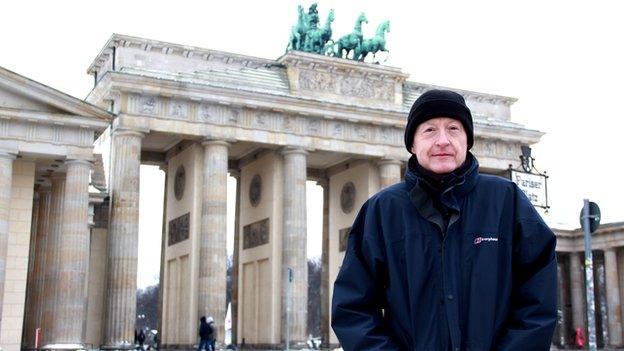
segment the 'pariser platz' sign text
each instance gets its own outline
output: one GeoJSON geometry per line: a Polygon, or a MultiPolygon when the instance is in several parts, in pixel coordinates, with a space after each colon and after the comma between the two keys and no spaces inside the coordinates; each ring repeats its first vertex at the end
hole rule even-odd
{"type": "Polygon", "coordinates": [[[534,206],[544,208],[548,208],[547,199],[547,185],[546,187],[547,178],[545,175],[535,174],[511,170],[511,179],[525,194],[534,206]]]}

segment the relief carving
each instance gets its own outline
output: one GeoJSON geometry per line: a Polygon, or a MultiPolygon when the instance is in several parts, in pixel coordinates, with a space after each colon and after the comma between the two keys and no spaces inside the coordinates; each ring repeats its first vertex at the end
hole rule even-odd
{"type": "Polygon", "coordinates": [[[243,249],[248,249],[252,248],[269,243],[269,217],[264,219],[247,225],[243,227],[243,249]]]}
{"type": "Polygon", "coordinates": [[[510,158],[514,158],[518,155],[517,154],[514,149],[514,145],[510,143],[506,143],[506,156],[510,158]]]}
{"type": "Polygon", "coordinates": [[[202,121],[209,122],[213,123],[218,121],[218,115],[215,106],[205,104],[201,104],[203,105],[200,105],[199,114],[199,119],[202,121]]]}
{"type": "Polygon", "coordinates": [[[187,213],[168,222],[168,246],[170,246],[185,240],[189,238],[189,227],[190,213],[187,213]]]}
{"type": "Polygon", "coordinates": [[[260,202],[261,198],[262,190],[262,180],[259,174],[255,174],[250,184],[249,195],[249,199],[252,206],[253,207],[257,207],[260,202]]]}
{"type": "Polygon", "coordinates": [[[157,114],[157,105],[158,101],[156,97],[141,97],[139,101],[139,112],[145,114],[153,114],[151,115],[157,114]]]}
{"type": "Polygon", "coordinates": [[[232,109],[226,108],[225,110],[225,114],[227,123],[234,124],[239,124],[239,123],[241,116],[241,111],[238,109],[232,109]]]}
{"type": "Polygon", "coordinates": [[[484,155],[489,156],[495,156],[496,152],[496,146],[494,142],[490,141],[484,143],[484,155]]]}
{"type": "Polygon", "coordinates": [[[355,133],[358,139],[368,139],[368,128],[364,126],[357,124],[355,127],[355,133]]]}
{"type": "Polygon", "coordinates": [[[335,81],[331,74],[329,73],[305,70],[301,70],[299,76],[299,85],[300,89],[309,90],[313,90],[331,92],[335,92],[335,81]]]}
{"type": "Polygon", "coordinates": [[[389,142],[390,140],[390,128],[388,127],[380,127],[379,129],[378,127],[380,139],[383,142],[389,142]]]}
{"type": "Polygon", "coordinates": [[[294,131],[294,124],[293,119],[292,117],[284,116],[282,120],[283,122],[282,127],[284,131],[294,131]]]}
{"type": "Polygon", "coordinates": [[[345,95],[364,98],[389,101],[393,101],[392,97],[393,93],[393,86],[391,82],[375,81],[354,77],[347,77],[341,81],[340,92],[345,95]]]}
{"type": "Polygon", "coordinates": [[[332,125],[332,137],[338,138],[343,137],[343,133],[344,129],[343,124],[338,122],[334,122],[332,125]]]}
{"type": "Polygon", "coordinates": [[[356,193],[356,189],[354,183],[349,181],[343,185],[340,196],[341,210],[346,214],[350,213],[353,209],[355,200],[356,193]]]}
{"type": "Polygon", "coordinates": [[[187,116],[188,109],[186,103],[179,101],[175,100],[171,100],[169,104],[169,115],[170,117],[179,119],[182,118],[186,118],[187,116]]]}
{"type": "Polygon", "coordinates": [[[374,98],[374,92],[372,82],[360,78],[352,77],[346,77],[342,82],[340,88],[340,92],[345,95],[360,97],[369,98],[374,98]]]}
{"type": "Polygon", "coordinates": [[[255,117],[254,121],[254,125],[258,127],[265,128],[266,128],[267,124],[267,116],[264,114],[257,114],[255,117]]]}
{"type": "Polygon", "coordinates": [[[185,187],[185,169],[181,164],[177,169],[175,174],[174,183],[174,193],[175,197],[179,202],[182,198],[184,193],[185,187]]]}
{"type": "Polygon", "coordinates": [[[310,134],[315,135],[320,135],[321,133],[321,124],[320,120],[315,118],[316,119],[308,119],[308,127],[307,129],[310,134]]]}
{"type": "Polygon", "coordinates": [[[351,229],[351,227],[347,227],[339,230],[339,252],[343,252],[346,251],[348,242],[348,236],[351,229]]]}

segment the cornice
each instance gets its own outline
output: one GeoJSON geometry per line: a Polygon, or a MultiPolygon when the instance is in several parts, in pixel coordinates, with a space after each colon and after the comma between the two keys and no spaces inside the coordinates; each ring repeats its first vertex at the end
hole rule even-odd
{"type": "Polygon", "coordinates": [[[113,115],[106,111],[79,99],[66,94],[40,83],[27,78],[4,68],[0,67],[0,86],[4,86],[23,95],[52,106],[59,109],[81,117],[82,119],[91,118],[108,122],[113,119],[113,115]]]}
{"type": "Polygon", "coordinates": [[[202,101],[225,105],[252,108],[258,108],[307,116],[312,116],[378,125],[386,125],[404,129],[407,111],[401,107],[393,110],[350,105],[325,101],[313,98],[282,94],[274,94],[270,93],[260,94],[254,91],[246,91],[242,89],[234,89],[208,84],[195,83],[191,85],[184,85],[182,90],[179,81],[129,74],[121,72],[108,72],[109,88],[121,92],[175,98],[183,98],[193,101],[202,101]]]}
{"type": "Polygon", "coordinates": [[[451,89],[456,92],[460,94],[467,100],[473,100],[477,102],[480,102],[493,104],[497,104],[501,103],[507,106],[510,106],[519,100],[516,98],[499,95],[478,92],[467,90],[459,89],[436,85],[416,82],[412,81],[407,81],[405,85],[414,90],[418,92],[423,93],[428,90],[435,89],[451,89]]]}
{"type": "Polygon", "coordinates": [[[349,75],[357,73],[366,77],[375,76],[382,79],[387,78],[392,78],[396,81],[401,83],[405,81],[409,75],[402,72],[400,68],[378,65],[362,62],[346,59],[315,54],[298,51],[290,51],[277,59],[277,62],[287,67],[300,67],[310,69],[333,72],[349,75]]]}
{"type": "Polygon", "coordinates": [[[57,126],[63,126],[85,128],[100,132],[107,128],[110,124],[110,122],[101,120],[87,119],[81,116],[70,115],[35,111],[19,109],[6,108],[0,107],[0,118],[7,119],[13,119],[41,124],[45,124],[57,126]]]}
{"type": "Polygon", "coordinates": [[[275,65],[276,61],[256,57],[215,50],[211,50],[192,46],[184,45],[149,39],[118,34],[113,34],[109,39],[90,65],[87,70],[87,74],[93,74],[101,68],[102,64],[106,62],[112,53],[112,49],[117,47],[128,48],[134,48],[146,51],[156,52],[188,58],[198,58],[209,61],[216,61],[248,67],[261,67],[269,65],[275,65]]]}

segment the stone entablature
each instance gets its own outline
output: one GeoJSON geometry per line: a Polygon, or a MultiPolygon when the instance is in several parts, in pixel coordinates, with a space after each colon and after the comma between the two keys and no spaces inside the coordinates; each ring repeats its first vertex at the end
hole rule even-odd
{"type": "MultiPolygon", "coordinates": [[[[292,145],[308,149],[341,152],[352,149],[371,157],[405,160],[408,156],[403,145],[403,138],[405,115],[370,109],[360,109],[329,103],[321,104],[289,98],[270,98],[226,90],[202,90],[203,86],[179,88],[179,83],[118,73],[108,74],[101,83],[103,89],[114,89],[112,94],[105,94],[96,89],[89,99],[104,96],[114,100],[120,113],[115,123],[116,128],[136,129],[146,133],[150,131],[173,132],[191,136],[274,144],[283,146],[292,145]]],[[[491,161],[481,160],[482,167],[503,170],[511,164],[517,167],[520,144],[535,144],[543,133],[526,129],[511,122],[492,123],[475,119],[475,127],[477,138],[474,151],[477,156],[491,158],[491,161]]],[[[100,100],[99,104],[108,105],[108,101],[100,100]]]]}
{"type": "MultiPolygon", "coordinates": [[[[481,93],[453,88],[453,90],[461,94],[465,99],[467,104],[476,120],[481,119],[492,119],[496,121],[510,121],[511,117],[511,113],[510,109],[511,105],[517,101],[517,99],[509,97],[497,95],[481,93]]],[[[449,88],[435,85],[413,82],[406,82],[403,87],[404,95],[404,107],[409,109],[416,98],[426,91],[433,89],[447,89],[449,88]]]]}
{"type": "MultiPolygon", "coordinates": [[[[408,75],[397,68],[364,63],[295,51],[291,51],[276,60],[272,60],[140,38],[114,34],[109,40],[89,68],[88,73],[94,75],[97,82],[109,72],[114,71],[178,80],[184,79],[197,84],[211,84],[217,86],[231,86],[233,82],[239,89],[271,94],[285,94],[305,98],[312,98],[352,105],[374,107],[399,112],[404,116],[414,100],[427,89],[445,87],[406,81],[408,75]]],[[[463,95],[476,117],[505,121],[510,119],[510,107],[517,99],[497,95],[454,89],[463,95]]]]}
{"type": "Polygon", "coordinates": [[[109,71],[119,70],[123,67],[133,67],[167,71],[176,68],[178,72],[192,72],[204,70],[208,70],[214,66],[221,67],[239,68],[243,67],[258,68],[274,65],[275,61],[266,59],[183,45],[117,34],[113,34],[86,72],[99,78],[109,71]],[[168,58],[165,60],[161,59],[162,55],[168,58]]]}
{"type": "Polygon", "coordinates": [[[19,98],[10,98],[0,106],[0,149],[15,154],[46,154],[52,157],[59,156],[70,158],[91,159],[92,155],[93,141],[109,124],[114,116],[103,110],[5,69],[0,67],[0,93],[11,94],[19,94],[19,98]]]}
{"type": "Polygon", "coordinates": [[[392,109],[403,104],[403,84],[409,75],[396,68],[365,63],[358,63],[351,60],[336,58],[296,51],[291,51],[281,57],[277,61],[286,67],[291,93],[298,95],[307,96],[311,95],[326,100],[370,107],[388,108],[392,109]]]}
{"type": "MultiPolygon", "coordinates": [[[[97,73],[97,84],[87,99],[91,102],[119,113],[113,128],[135,129],[145,133],[156,131],[197,137],[294,147],[343,153],[350,150],[364,156],[400,160],[408,159],[403,143],[403,134],[406,116],[412,101],[427,89],[440,87],[406,81],[407,75],[397,68],[369,64],[299,52],[290,52],[274,61],[125,36],[113,35],[89,70],[93,74],[97,73]]],[[[475,154],[480,158],[481,166],[498,172],[507,169],[510,164],[517,168],[520,145],[537,143],[543,134],[509,121],[509,107],[516,99],[467,91],[460,91],[475,110],[475,154]]]]}
{"type": "MultiPolygon", "coordinates": [[[[611,248],[624,247],[624,222],[619,222],[615,223],[602,224],[598,230],[592,234],[592,250],[603,250],[611,248]]],[[[584,232],[580,228],[572,230],[563,230],[552,228],[557,237],[557,252],[584,252],[584,232]]]]}

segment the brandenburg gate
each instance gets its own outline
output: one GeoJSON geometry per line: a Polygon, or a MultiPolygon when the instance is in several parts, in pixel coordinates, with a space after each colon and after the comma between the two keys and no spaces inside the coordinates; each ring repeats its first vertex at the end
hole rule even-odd
{"type": "MultiPolygon", "coordinates": [[[[296,51],[271,60],[121,35],[112,35],[88,69],[95,85],[84,102],[5,70],[0,71],[0,271],[2,319],[0,327],[0,343],[5,350],[35,347],[37,328],[41,328],[41,346],[77,349],[87,344],[112,349],[133,348],[136,310],[140,164],[160,165],[166,173],[162,247],[159,339],[164,347],[188,348],[196,344],[199,316],[214,316],[218,342],[223,343],[226,306],[226,184],[229,175],[237,178],[233,282],[233,342],[259,347],[283,347],[287,333],[296,348],[307,340],[306,181],[315,180],[324,190],[322,274],[322,328],[325,343],[338,344],[329,327],[332,285],[342,261],[349,229],[359,207],[377,190],[400,181],[409,155],[402,141],[408,108],[419,95],[435,86],[408,81],[408,75],[397,68],[296,51]],[[110,146],[109,158],[93,150],[94,138],[96,146],[110,146]]],[[[516,99],[458,89],[474,113],[476,154],[483,172],[503,175],[510,166],[519,168],[520,147],[537,143],[543,134],[511,121],[510,108],[516,99]]]]}

